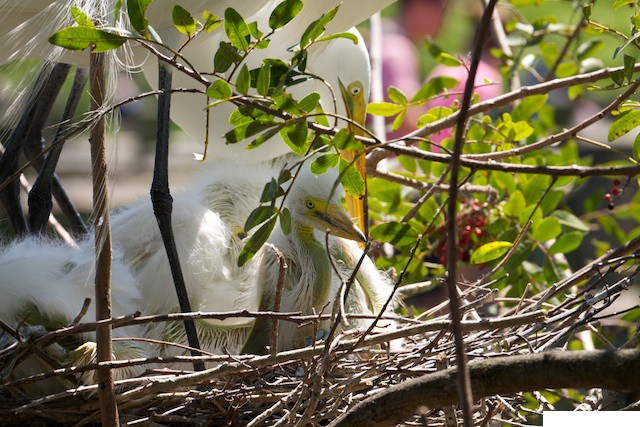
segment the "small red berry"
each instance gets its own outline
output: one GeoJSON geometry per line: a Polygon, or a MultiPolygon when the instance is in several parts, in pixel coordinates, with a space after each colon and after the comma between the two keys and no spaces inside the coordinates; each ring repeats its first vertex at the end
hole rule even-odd
{"type": "Polygon", "coordinates": [[[607,207],[608,207],[609,210],[613,210],[615,208],[615,204],[614,202],[610,202],[607,207]]]}
{"type": "Polygon", "coordinates": [[[611,193],[615,196],[619,195],[621,192],[621,191],[618,187],[612,189],[611,193]]]}
{"type": "Polygon", "coordinates": [[[618,179],[614,179],[612,183],[614,186],[618,186],[620,185],[620,181],[618,179]]]}
{"type": "Polygon", "coordinates": [[[606,201],[610,201],[612,198],[611,194],[608,193],[604,195],[604,198],[606,201]]]}
{"type": "Polygon", "coordinates": [[[480,237],[481,236],[483,232],[482,231],[479,227],[475,227],[474,230],[474,234],[475,232],[476,236],[480,237]]]}

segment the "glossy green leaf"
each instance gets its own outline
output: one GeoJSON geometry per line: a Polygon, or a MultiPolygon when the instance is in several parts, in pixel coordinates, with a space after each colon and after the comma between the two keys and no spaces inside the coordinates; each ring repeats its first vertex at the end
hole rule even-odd
{"type": "Polygon", "coordinates": [[[514,245],[510,242],[504,241],[494,241],[481,246],[474,251],[471,257],[470,262],[473,264],[480,264],[488,262],[500,258],[514,245]]]}
{"type": "Polygon", "coordinates": [[[93,53],[99,53],[109,51],[117,48],[126,42],[127,38],[118,35],[94,28],[80,27],[68,27],[57,32],[48,39],[51,44],[75,51],[82,51],[93,46],[93,53]]]}
{"type": "Polygon", "coordinates": [[[368,103],[367,109],[367,113],[378,116],[382,116],[387,117],[393,116],[399,113],[407,107],[388,102],[387,102],[368,103]]]}
{"type": "Polygon", "coordinates": [[[279,216],[280,218],[280,225],[282,230],[285,235],[289,235],[291,231],[291,213],[289,209],[285,207],[282,211],[279,216]]]}
{"type": "Polygon", "coordinates": [[[565,227],[571,228],[578,231],[587,232],[590,230],[587,224],[582,221],[573,214],[569,212],[562,210],[555,210],[551,215],[559,219],[560,223],[565,227]]]}
{"type": "Polygon", "coordinates": [[[633,148],[633,156],[635,160],[640,161],[640,134],[638,134],[635,139],[634,141],[633,148]]]}
{"type": "Polygon", "coordinates": [[[298,121],[283,128],[280,133],[284,141],[291,150],[297,154],[302,155],[306,153],[308,147],[307,142],[308,126],[306,120],[298,120],[298,121]]]}
{"type": "Polygon", "coordinates": [[[340,6],[338,5],[330,10],[317,20],[313,22],[306,28],[301,37],[300,42],[300,46],[304,48],[311,42],[316,40],[324,33],[326,25],[328,25],[334,18],[340,6]]]}
{"type": "Polygon", "coordinates": [[[240,70],[237,77],[236,81],[236,85],[238,92],[243,94],[247,95],[250,87],[251,79],[250,74],[248,68],[245,63],[240,70]]]}
{"type": "Polygon", "coordinates": [[[260,203],[270,202],[283,195],[284,191],[282,188],[274,178],[272,178],[271,181],[264,186],[263,191],[260,198],[260,203]]]}
{"type": "Polygon", "coordinates": [[[220,20],[218,16],[212,13],[207,10],[205,10],[202,15],[203,20],[204,22],[203,26],[203,30],[207,33],[211,32],[217,28],[222,24],[222,20],[220,20]]]}
{"type": "Polygon", "coordinates": [[[224,16],[224,30],[232,45],[237,49],[246,52],[249,48],[249,44],[248,39],[250,35],[249,27],[248,26],[240,14],[234,8],[226,8],[224,16]]]}
{"type": "Polygon", "coordinates": [[[277,216],[272,216],[269,220],[262,225],[249,239],[240,253],[238,260],[238,266],[243,266],[248,261],[260,250],[271,234],[276,224],[277,216]]]}
{"type": "Polygon", "coordinates": [[[195,34],[197,21],[191,15],[188,11],[179,5],[175,5],[172,12],[172,17],[174,25],[179,32],[190,38],[195,34]]]}
{"type": "Polygon", "coordinates": [[[270,205],[266,206],[263,205],[253,210],[248,217],[245,223],[244,227],[244,231],[247,232],[260,224],[261,224],[272,216],[274,212],[274,208],[270,205]]]}
{"type": "Polygon", "coordinates": [[[247,145],[246,149],[249,150],[254,149],[260,146],[279,133],[283,126],[284,125],[279,125],[259,135],[252,141],[247,145]]]}
{"type": "Polygon", "coordinates": [[[141,34],[146,37],[148,36],[147,29],[149,23],[145,17],[146,11],[148,7],[152,0],[127,0],[127,14],[129,18],[131,24],[133,28],[141,34]]]}
{"type": "Polygon", "coordinates": [[[216,51],[214,58],[214,68],[216,73],[223,73],[227,71],[233,64],[241,61],[242,57],[237,51],[230,43],[224,42],[220,42],[219,47],[216,51]]]}
{"type": "Polygon", "coordinates": [[[226,142],[231,144],[236,143],[278,125],[277,123],[271,122],[267,122],[265,123],[261,122],[253,121],[241,125],[228,132],[224,135],[226,142]]]}
{"type": "Polygon", "coordinates": [[[81,27],[96,28],[93,22],[86,13],[85,13],[78,7],[75,6],[71,8],[71,13],[76,23],[81,27]]]}
{"type": "Polygon", "coordinates": [[[448,90],[457,87],[458,82],[455,78],[443,76],[439,76],[429,80],[427,83],[423,85],[420,89],[414,96],[411,101],[412,102],[424,101],[436,95],[443,93],[448,90]]]}
{"type": "Polygon", "coordinates": [[[309,94],[297,103],[299,108],[306,113],[309,113],[315,110],[319,104],[320,99],[320,95],[314,92],[309,94]]]}
{"type": "Polygon", "coordinates": [[[549,253],[554,254],[561,253],[565,254],[573,251],[579,247],[582,241],[583,237],[583,233],[577,231],[573,231],[560,235],[551,247],[548,249],[549,253]]]}
{"type": "Polygon", "coordinates": [[[542,220],[534,229],[532,234],[534,238],[540,241],[547,241],[556,238],[561,232],[562,228],[559,220],[555,217],[547,217],[542,220]]]}
{"type": "Polygon", "coordinates": [[[372,239],[401,246],[415,243],[415,242],[419,235],[418,231],[417,231],[407,223],[403,223],[393,221],[377,225],[371,228],[370,235],[372,239]]]}
{"type": "Polygon", "coordinates": [[[341,176],[341,181],[347,193],[354,197],[359,198],[364,196],[365,192],[365,185],[363,177],[353,164],[341,158],[340,157],[339,165],[339,169],[341,176]]]}
{"type": "Polygon", "coordinates": [[[336,148],[340,150],[361,150],[365,148],[359,141],[355,140],[355,135],[345,129],[340,129],[333,138],[333,143],[336,148]]]}
{"type": "Polygon", "coordinates": [[[233,94],[231,86],[225,81],[221,79],[217,79],[207,88],[206,93],[209,98],[216,99],[226,99],[230,98],[233,94]]]}
{"type": "Polygon", "coordinates": [[[391,87],[387,88],[387,93],[390,100],[395,103],[401,105],[406,105],[408,102],[408,100],[404,93],[399,89],[393,86],[389,86],[391,87]]]}
{"type": "Polygon", "coordinates": [[[548,99],[548,94],[544,94],[542,95],[534,95],[524,98],[513,110],[511,114],[514,121],[519,122],[517,121],[527,120],[541,109],[546,103],[548,99]]]}
{"type": "Polygon", "coordinates": [[[628,110],[616,116],[614,120],[609,129],[608,136],[608,140],[609,142],[613,141],[617,139],[639,126],[640,126],[640,110],[628,110]]]}
{"type": "Polygon", "coordinates": [[[271,81],[271,68],[269,64],[264,64],[260,69],[256,85],[256,89],[260,95],[266,96],[268,93],[271,81]]]}
{"type": "Polygon", "coordinates": [[[303,2],[299,0],[286,0],[276,6],[276,7],[270,15],[268,24],[270,28],[275,29],[281,28],[294,19],[303,8],[303,2]]]}
{"type": "Polygon", "coordinates": [[[320,37],[316,39],[316,43],[324,42],[340,38],[347,39],[351,41],[355,44],[359,44],[359,40],[358,37],[354,34],[350,32],[338,32],[340,33],[336,33],[325,36],[320,37]]]}
{"type": "Polygon", "coordinates": [[[336,154],[327,154],[319,157],[314,160],[310,165],[310,170],[315,174],[322,174],[326,172],[330,168],[334,168],[338,163],[340,157],[336,154]]]}

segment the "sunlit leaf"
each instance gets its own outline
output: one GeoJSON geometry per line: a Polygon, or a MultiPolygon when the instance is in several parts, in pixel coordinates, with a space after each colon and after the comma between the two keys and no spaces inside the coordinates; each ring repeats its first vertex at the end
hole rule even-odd
{"type": "Polygon", "coordinates": [[[117,48],[126,42],[127,38],[106,31],[93,28],[81,27],[71,27],[60,30],[49,38],[49,43],[68,49],[76,51],[82,51],[93,45],[93,53],[99,53],[109,51],[117,48]]]}
{"type": "Polygon", "coordinates": [[[299,0],[286,0],[276,6],[269,18],[269,27],[273,29],[277,29],[283,27],[297,16],[299,12],[303,9],[303,2],[299,0]]]}
{"type": "Polygon", "coordinates": [[[514,245],[510,242],[504,241],[494,241],[481,246],[474,251],[471,257],[470,262],[473,264],[480,264],[488,262],[500,258],[514,245]]]}

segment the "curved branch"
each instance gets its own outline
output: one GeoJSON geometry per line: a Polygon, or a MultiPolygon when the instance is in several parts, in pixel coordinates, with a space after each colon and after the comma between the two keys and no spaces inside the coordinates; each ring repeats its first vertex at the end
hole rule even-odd
{"type": "MultiPolygon", "coordinates": [[[[583,351],[567,352],[555,351],[516,356],[497,357],[469,364],[472,385],[475,399],[498,394],[507,394],[523,391],[531,391],[546,388],[587,388],[600,387],[622,391],[630,391],[640,389],[640,350],[620,350],[616,351],[583,351]]],[[[457,369],[452,368],[401,383],[366,399],[330,424],[330,427],[363,426],[388,426],[403,422],[422,406],[434,409],[457,403],[456,383],[457,369]]]]}

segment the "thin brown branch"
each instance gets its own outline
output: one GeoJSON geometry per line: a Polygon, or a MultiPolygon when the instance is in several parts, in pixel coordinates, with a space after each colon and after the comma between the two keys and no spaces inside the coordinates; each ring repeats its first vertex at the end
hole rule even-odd
{"type": "MultiPolygon", "coordinates": [[[[93,197],[96,263],[95,274],[95,287],[96,319],[111,319],[111,291],[110,287],[112,254],[107,176],[107,166],[105,136],[106,129],[105,117],[103,116],[95,122],[90,134],[93,187],[93,197]]],[[[118,427],[119,421],[112,371],[108,368],[98,368],[97,373],[98,391],[102,424],[103,426],[118,427]]],[[[105,94],[105,62],[103,54],[91,54],[90,62],[90,79],[91,109],[96,112],[103,106],[105,94]]],[[[96,328],[97,362],[107,362],[111,361],[112,350],[111,329],[110,325],[101,325],[96,328]]]]}

